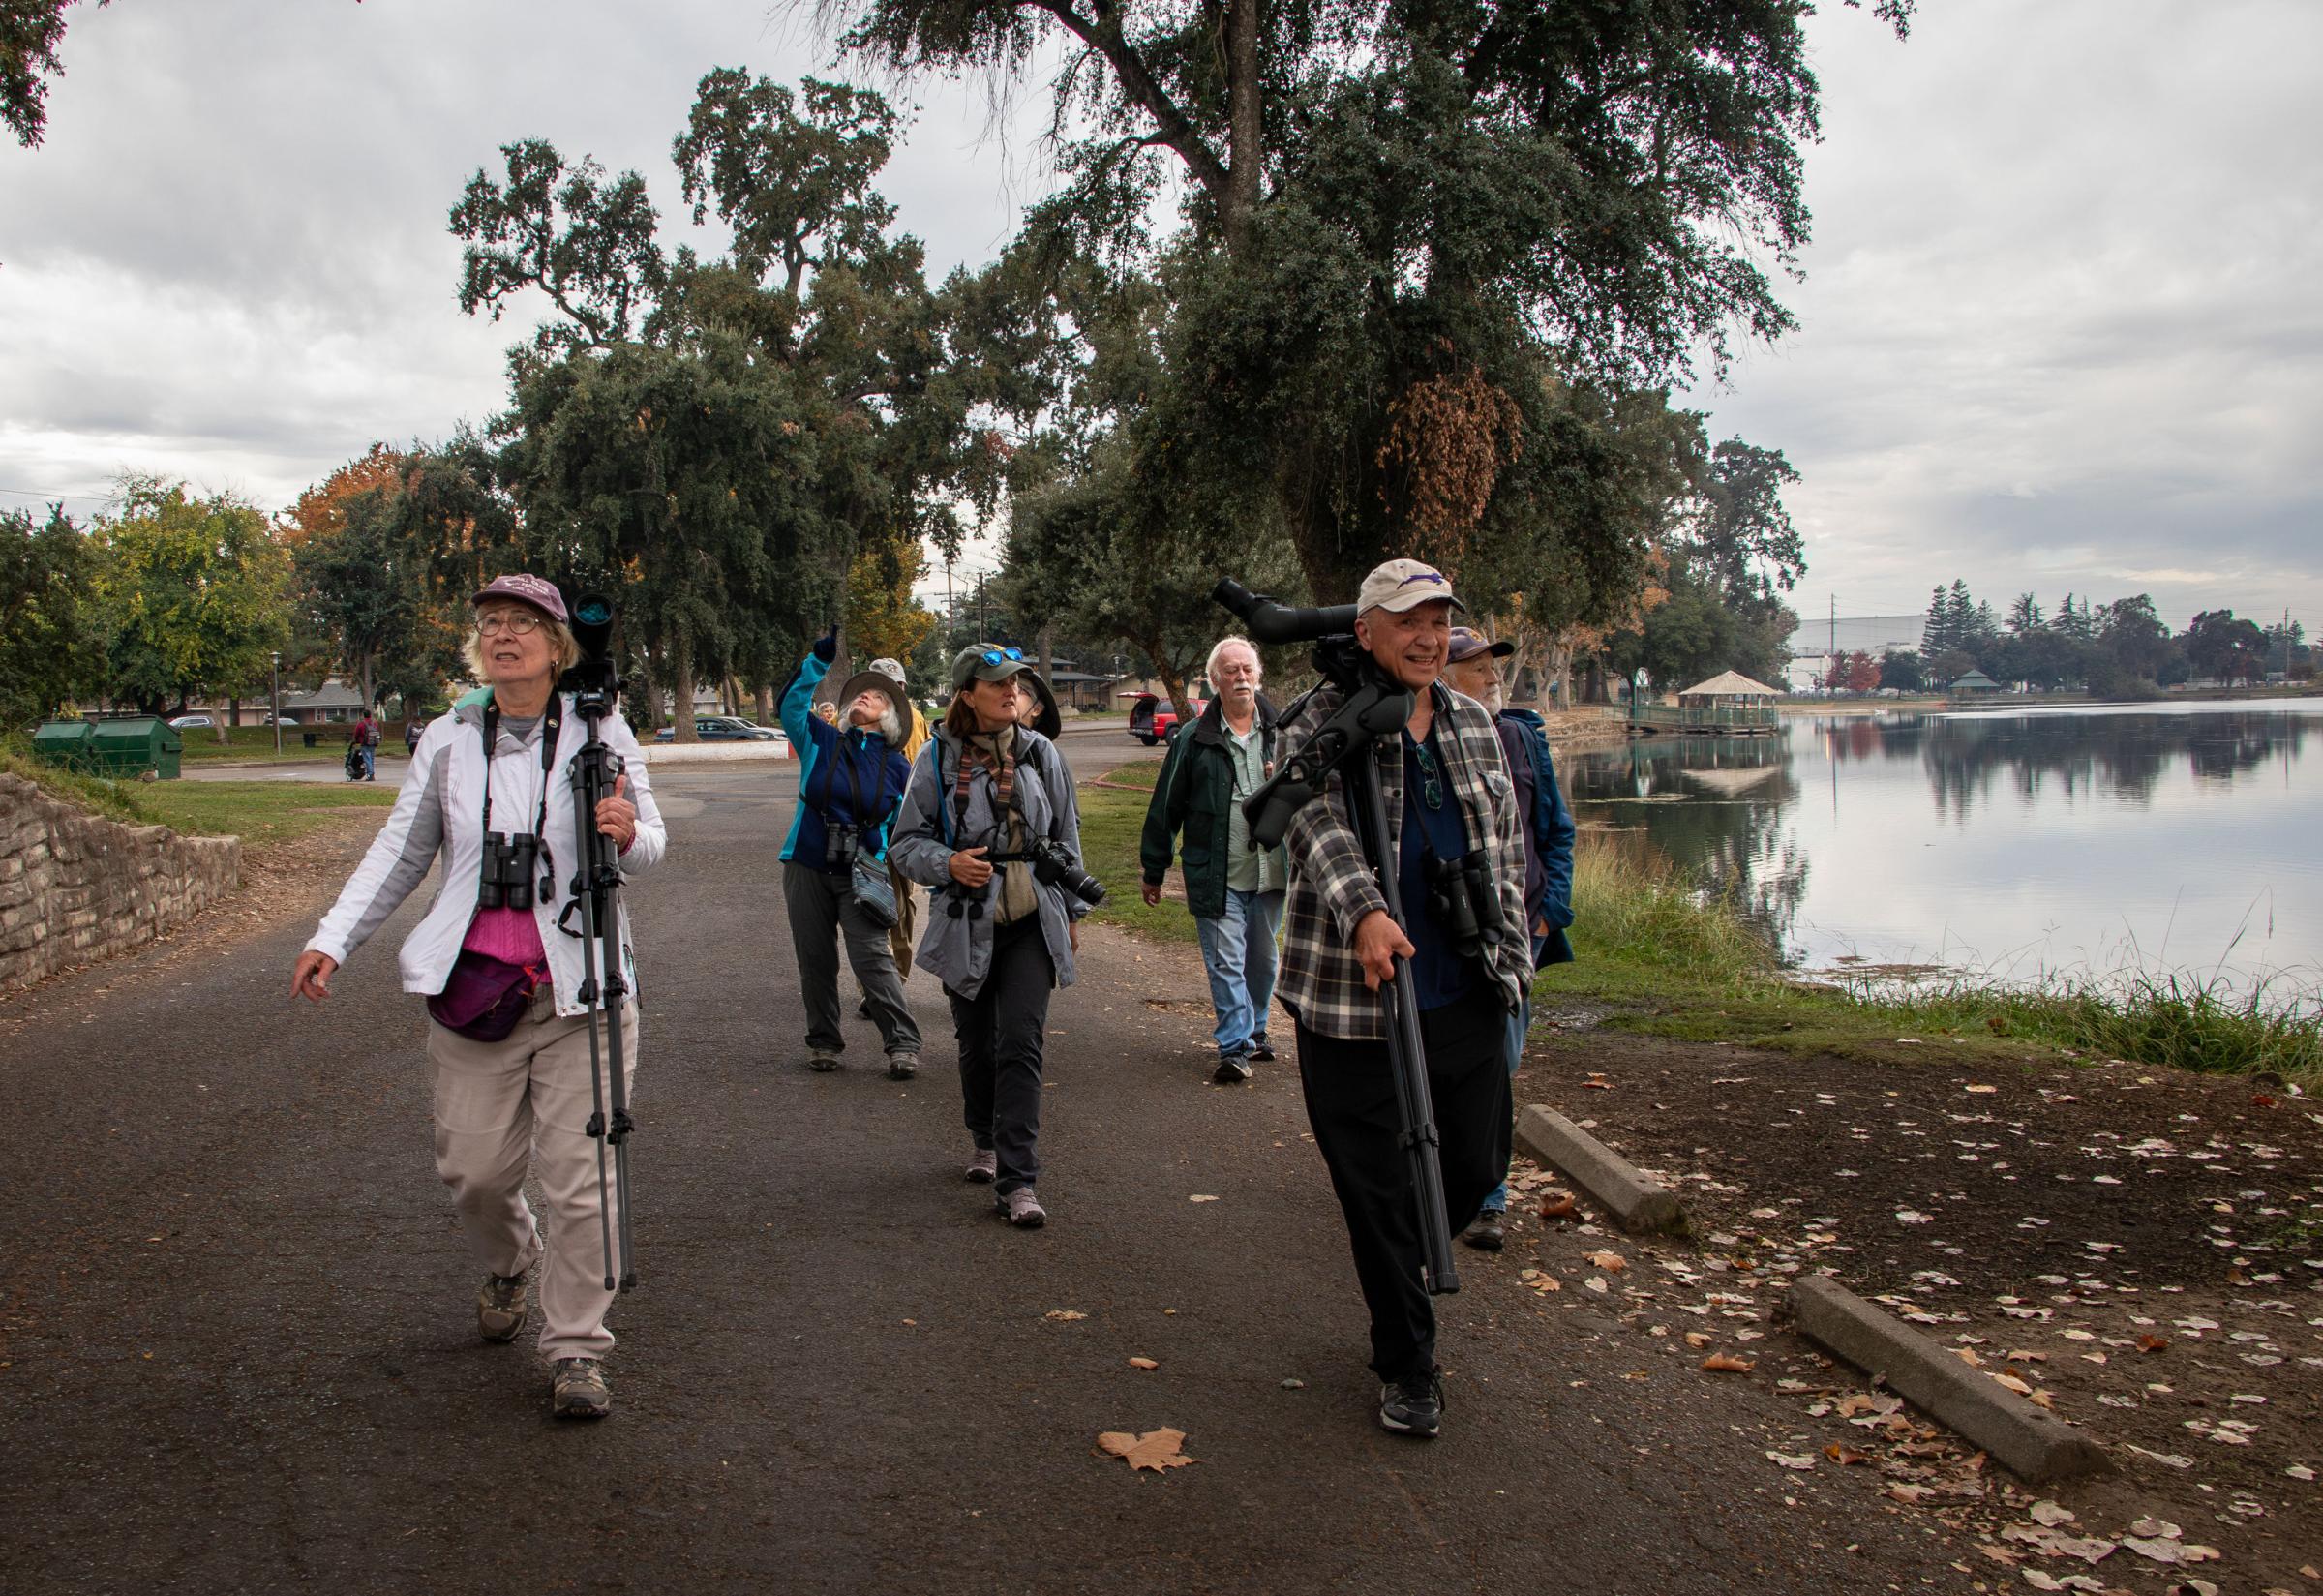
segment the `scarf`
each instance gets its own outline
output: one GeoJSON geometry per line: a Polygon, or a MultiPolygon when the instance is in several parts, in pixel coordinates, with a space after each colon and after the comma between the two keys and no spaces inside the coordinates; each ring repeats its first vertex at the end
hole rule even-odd
{"type": "MultiPolygon", "coordinates": [[[[992,784],[992,806],[998,821],[999,834],[993,852],[1021,853],[1024,839],[1023,818],[1014,801],[1016,729],[1011,725],[991,734],[974,734],[963,739],[962,755],[954,785],[954,796],[961,814],[965,814],[971,778],[980,770],[989,774],[992,784]]],[[[1031,865],[1018,861],[1000,864],[1000,888],[995,901],[995,923],[1003,926],[1038,913],[1038,901],[1031,865]]]]}

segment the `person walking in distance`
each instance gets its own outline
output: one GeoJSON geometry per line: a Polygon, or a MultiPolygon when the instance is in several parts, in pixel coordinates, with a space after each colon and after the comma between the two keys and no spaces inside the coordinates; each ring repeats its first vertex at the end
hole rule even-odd
{"type": "MultiPolygon", "coordinates": [[[[1344,773],[1332,773],[1321,797],[1301,806],[1285,832],[1290,873],[1279,993],[1293,1018],[1307,1113],[1345,1219],[1358,1280],[1371,1315],[1372,1368],[1382,1382],[1377,1422],[1397,1434],[1431,1437],[1439,1432],[1445,1394],[1435,1357],[1436,1322],[1425,1285],[1411,1166],[1403,1144],[1379,990],[1401,959],[1410,962],[1447,1211],[1454,1228],[1464,1228],[1508,1167],[1512,1103],[1505,1063],[1507,1026],[1532,972],[1523,937],[1482,933],[1522,924],[1520,816],[1490,714],[1440,683],[1456,597],[1443,574],[1415,559],[1393,559],[1371,571],[1359,588],[1354,634],[1373,672],[1416,696],[1402,733],[1380,738],[1360,756],[1375,760],[1392,856],[1406,923],[1392,918],[1350,818],[1344,773]]],[[[1286,748],[1297,749],[1344,704],[1343,692],[1328,680],[1304,699],[1282,731],[1286,748]]]]}
{"type": "MultiPolygon", "coordinates": [[[[598,1419],[612,1406],[602,1362],[615,1340],[604,1320],[614,1299],[598,1247],[605,1229],[619,1231],[619,1214],[600,1210],[598,1143],[585,1132],[592,1111],[591,1021],[579,941],[558,932],[560,881],[570,880],[578,836],[570,764],[588,737],[588,725],[554,684],[581,657],[561,593],[544,578],[517,573],[498,578],[477,593],[468,667],[488,687],[428,726],[387,821],[293,967],[292,994],[323,1003],[334,974],[441,861],[437,896],[400,949],[403,989],[426,996],[437,1169],[452,1193],[471,1253],[488,1270],[473,1305],[478,1334],[490,1342],[514,1340],[528,1313],[528,1273],[539,1263],[540,1354],[553,1365],[552,1409],[558,1418],[598,1419]],[[528,1165],[548,1201],[545,1240],[524,1193],[528,1165]]],[[[663,858],[667,839],[636,738],[620,716],[609,715],[599,735],[627,768],[592,817],[596,830],[618,844],[623,875],[649,869],[663,858]]],[[[626,1074],[635,1074],[638,1011],[634,997],[621,1008],[626,1074]]],[[[638,991],[626,904],[618,927],[631,994],[638,991]]]]}
{"type": "Polygon", "coordinates": [[[874,868],[884,877],[890,826],[911,772],[902,751],[909,703],[899,664],[884,659],[850,678],[841,687],[836,724],[816,713],[813,700],[837,651],[836,626],[814,644],[782,696],[780,719],[800,759],[799,800],[781,857],[784,889],[806,1023],[807,1067],[820,1073],[838,1069],[844,1053],[836,948],[841,942],[863,997],[863,1007],[881,1034],[890,1079],[914,1078],[922,1039],[906,1002],[888,934],[890,915],[874,916],[860,899],[859,872],[874,868]]]}
{"type": "Polygon", "coordinates": [[[1158,906],[1177,838],[1189,910],[1194,919],[1213,1002],[1218,1058],[1214,1079],[1222,1085],[1251,1080],[1253,1063],[1273,1060],[1268,1022],[1277,969],[1277,942],[1288,867],[1282,849],[1258,850],[1251,841],[1242,802],[1273,774],[1277,754],[1277,713],[1261,695],[1262,664],[1252,644],[1231,637],[1213,646],[1206,669],[1213,696],[1191,729],[1174,738],[1149,805],[1140,847],[1143,901],[1158,906]]]}
{"type": "Polygon", "coordinates": [[[1017,649],[978,644],[960,651],[951,665],[952,701],[929,741],[916,759],[889,854],[906,876],[933,889],[918,962],[941,980],[953,1014],[966,1128],[973,1143],[966,1179],[993,1185],[999,1211],[1020,1229],[1044,1225],[1047,1213],[1036,1190],[1046,1014],[1051,991],[1073,982],[1078,920],[1090,906],[1059,882],[1081,871],[1077,808],[1071,773],[1053,742],[1020,722],[1017,676],[1028,668],[1017,649]]]}
{"type": "Polygon", "coordinates": [[[379,724],[368,708],[349,734],[358,752],[364,780],[376,780],[376,766],[377,750],[380,740],[379,724]]]}
{"type": "MultiPolygon", "coordinates": [[[[1571,890],[1576,828],[1557,782],[1544,726],[1536,712],[1503,707],[1505,693],[1498,661],[1514,651],[1506,640],[1494,642],[1464,626],[1451,629],[1444,680],[1453,688],[1491,710],[1523,824],[1525,921],[1535,971],[1575,958],[1565,929],[1572,924],[1571,890]]],[[[1493,1252],[1503,1250],[1508,1190],[1505,1176],[1484,1200],[1475,1221],[1461,1238],[1470,1247],[1493,1252]]],[[[1530,1016],[1529,983],[1509,1027],[1508,1067],[1512,1081],[1521,1062],[1530,1016]]]]}

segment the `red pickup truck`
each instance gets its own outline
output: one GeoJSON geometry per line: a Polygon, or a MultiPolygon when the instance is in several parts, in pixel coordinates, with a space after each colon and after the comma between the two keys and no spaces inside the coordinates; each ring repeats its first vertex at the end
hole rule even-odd
{"type": "MultiPolygon", "coordinates": [[[[1169,700],[1150,693],[1124,694],[1133,699],[1129,715],[1129,733],[1150,748],[1173,738],[1177,727],[1176,712],[1169,700]]],[[[1206,701],[1196,699],[1192,704],[1192,712],[1198,717],[1206,706],[1206,701]]]]}

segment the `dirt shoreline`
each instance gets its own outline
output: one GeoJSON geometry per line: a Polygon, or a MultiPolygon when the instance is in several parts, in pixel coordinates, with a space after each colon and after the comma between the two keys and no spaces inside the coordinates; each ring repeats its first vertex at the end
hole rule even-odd
{"type": "MultiPolygon", "coordinates": [[[[1636,1262],[1608,1283],[1626,1304],[1620,1322],[1651,1347],[1724,1345],[1754,1368],[1737,1373],[1796,1415],[1782,1465],[1864,1475],[1894,1511],[1927,1512],[1976,1542],[2000,1583],[2013,1569],[2095,1578],[2098,1589],[2162,1590],[2201,1555],[2161,1546],[2217,1550],[2214,1582],[2230,1589],[2323,1588],[2313,1574],[2323,1543],[2323,1103],[2265,1078],[2212,1076],[2105,1060],[1966,1058],[1930,1038],[1898,1064],[1627,1036],[1544,995],[1517,1099],[1549,1102],[1677,1189],[1695,1225],[1688,1241],[1620,1247],[1636,1262]],[[1790,1280],[1825,1271],[2097,1437],[2119,1465],[2114,1477],[2053,1493],[2078,1519],[2044,1525],[2028,1518],[2035,1496],[1788,1330],[1730,1342],[1718,1317],[1744,1311],[1777,1323],[1790,1280]],[[2125,1539],[2141,1519],[2180,1529],[2140,1552],[2125,1539]],[[1681,1301],[1709,1287],[1710,1314],[1681,1301]]],[[[1564,1280],[1544,1302],[1574,1301],[1566,1220],[1535,1222],[1524,1239],[1564,1280]]]]}

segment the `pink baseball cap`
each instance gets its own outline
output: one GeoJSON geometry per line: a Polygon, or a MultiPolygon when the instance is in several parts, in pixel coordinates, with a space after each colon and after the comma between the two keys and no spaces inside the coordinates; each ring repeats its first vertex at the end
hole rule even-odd
{"type": "Polygon", "coordinates": [[[471,602],[479,605],[491,598],[506,598],[521,601],[542,611],[559,623],[569,624],[569,617],[563,597],[556,587],[544,579],[527,573],[514,573],[498,577],[477,592],[471,602]]]}

